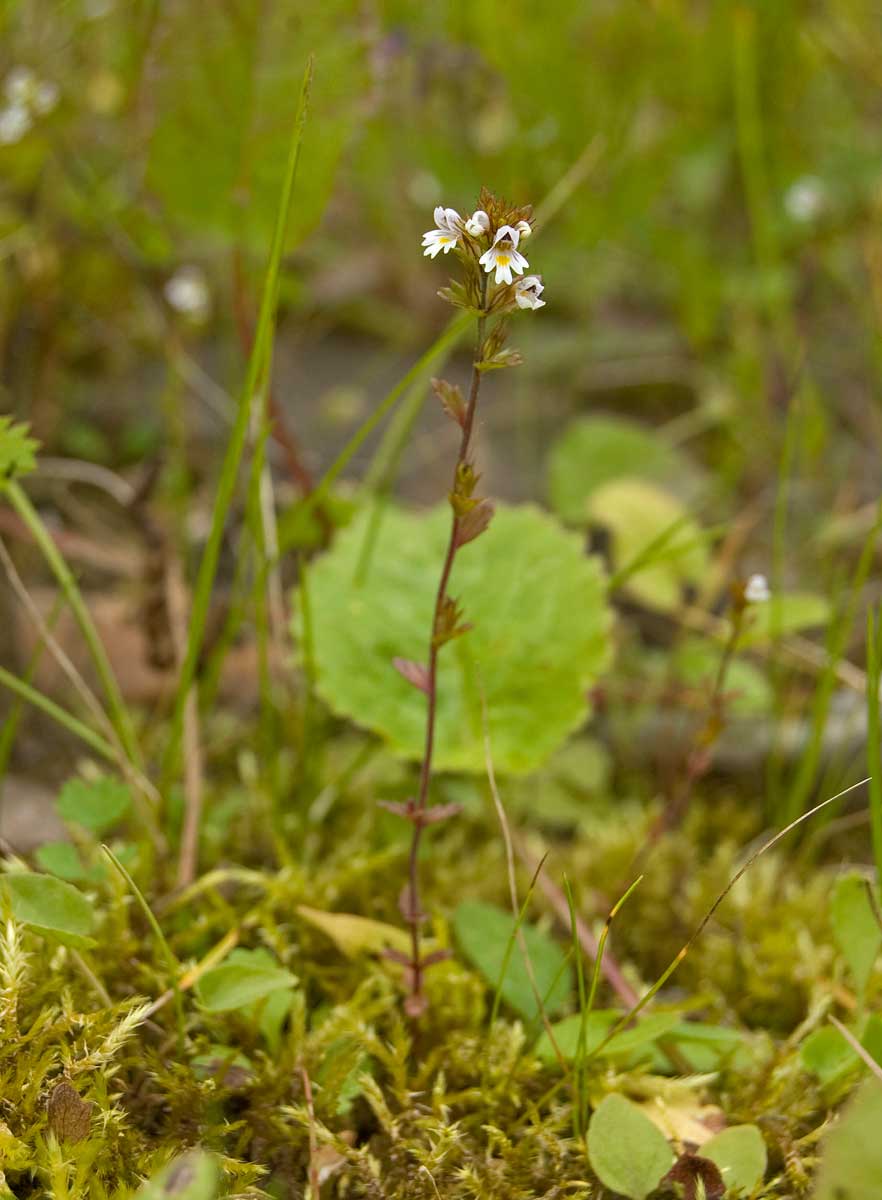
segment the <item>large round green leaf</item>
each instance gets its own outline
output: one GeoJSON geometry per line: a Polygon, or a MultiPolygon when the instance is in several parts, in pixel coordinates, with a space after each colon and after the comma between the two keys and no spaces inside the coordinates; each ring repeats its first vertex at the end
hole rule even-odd
{"type": "MultiPolygon", "coordinates": [[[[588,711],[587,690],[608,661],[610,616],[600,561],[584,554],[581,538],[564,530],[555,519],[531,506],[497,509],[488,531],[457,555],[449,591],[460,602],[473,630],[443,647],[440,653],[435,764],[438,768],[484,772],[482,698],[485,694],[494,763],[499,770],[522,773],[540,765],[585,718],[588,711]]],[[[392,664],[396,656],[425,663],[435,594],[449,531],[450,511],[446,504],[421,515],[390,508],[385,514],[367,580],[359,586],[353,582],[365,533],[365,516],[355,519],[311,572],[310,587],[318,691],[333,710],[384,736],[398,753],[415,760],[422,755],[427,697],[398,674],[392,664]]]]}

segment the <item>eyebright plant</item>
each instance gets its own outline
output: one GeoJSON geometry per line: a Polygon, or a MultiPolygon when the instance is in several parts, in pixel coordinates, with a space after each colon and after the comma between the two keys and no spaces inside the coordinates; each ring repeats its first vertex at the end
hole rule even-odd
{"type": "Polygon", "coordinates": [[[491,502],[477,492],[480,477],[475,468],[472,444],[482,375],[485,371],[519,365],[521,356],[506,347],[508,315],[544,306],[542,276],[525,274],[530,265],[519,248],[532,236],[531,207],[513,207],[483,188],[475,211],[465,220],[455,209],[438,206],[434,211],[435,228],[423,234],[424,255],[434,259],[440,253],[456,255],[461,275],[438,293],[446,301],[475,315],[476,338],[469,395],[465,398],[458,387],[438,378],[432,384],[445,413],[462,431],[449,497],[451,512],[450,533],[438,584],[425,664],[399,658],[395,664],[402,676],[427,696],[425,737],[417,797],[404,804],[386,806],[413,825],[407,879],[400,902],[401,912],[411,931],[411,955],[389,952],[406,967],[408,978],[407,1013],[413,1020],[425,1013],[424,972],[445,953],[421,956],[420,929],[426,918],[420,902],[419,851],[424,828],[457,814],[456,805],[430,806],[430,796],[437,707],[437,667],[439,654],[445,645],[468,632],[470,626],[456,598],[449,594],[448,586],[457,553],[487,531],[494,512],[491,502]]]}

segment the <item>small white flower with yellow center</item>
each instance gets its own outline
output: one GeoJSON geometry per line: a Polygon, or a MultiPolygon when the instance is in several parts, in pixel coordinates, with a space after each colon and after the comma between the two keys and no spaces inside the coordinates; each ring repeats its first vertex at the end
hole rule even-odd
{"type": "Polygon", "coordinates": [[[467,232],[474,237],[480,237],[490,229],[490,219],[487,213],[483,210],[476,210],[466,223],[465,227],[467,232]]]}
{"type": "Polygon", "coordinates": [[[517,281],[515,285],[515,302],[519,308],[535,310],[544,306],[546,302],[539,297],[544,290],[544,286],[541,280],[541,276],[535,275],[528,275],[517,281]]]}
{"type": "Polygon", "coordinates": [[[765,576],[761,574],[753,574],[748,579],[744,589],[744,597],[747,602],[753,604],[766,603],[770,598],[771,594],[768,582],[765,576]]]}
{"type": "Polygon", "coordinates": [[[493,244],[478,260],[488,274],[495,269],[495,283],[512,284],[512,271],[520,275],[530,265],[517,248],[521,236],[517,228],[508,225],[500,226],[494,238],[493,244]]]}
{"type": "Polygon", "coordinates": [[[422,244],[424,248],[424,256],[428,256],[434,259],[441,250],[446,254],[458,243],[461,235],[462,221],[459,215],[454,209],[437,206],[434,211],[434,217],[436,228],[427,232],[423,236],[422,244]]]}

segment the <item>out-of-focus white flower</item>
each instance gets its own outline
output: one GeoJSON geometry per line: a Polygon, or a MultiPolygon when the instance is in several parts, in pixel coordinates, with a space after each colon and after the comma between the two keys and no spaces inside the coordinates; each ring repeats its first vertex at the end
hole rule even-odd
{"type": "Polygon", "coordinates": [[[515,285],[515,301],[519,308],[535,310],[544,306],[546,302],[539,297],[544,290],[544,286],[541,280],[541,276],[535,275],[530,275],[518,280],[515,285]]]}
{"type": "Polygon", "coordinates": [[[767,602],[770,598],[771,594],[768,582],[765,576],[761,574],[753,574],[748,579],[744,589],[744,598],[749,603],[755,604],[767,602]]]}
{"type": "Polygon", "coordinates": [[[57,105],[59,97],[59,90],[58,85],[51,81],[40,81],[33,92],[32,105],[38,114],[44,115],[49,112],[57,105]]]}
{"type": "Polygon", "coordinates": [[[524,220],[520,220],[515,227],[519,233],[521,241],[525,240],[531,236],[532,232],[532,228],[528,221],[524,220]]]}
{"type": "Polygon", "coordinates": [[[512,271],[520,275],[530,265],[517,249],[520,238],[519,230],[509,225],[504,225],[497,231],[492,246],[478,260],[488,274],[495,269],[495,284],[503,283],[512,284],[512,271]]]}
{"type": "Polygon", "coordinates": [[[24,105],[17,103],[12,103],[0,111],[0,145],[11,145],[21,140],[31,127],[32,123],[30,113],[24,105]]]}
{"type": "Polygon", "coordinates": [[[784,196],[784,207],[789,216],[794,220],[804,223],[810,222],[818,217],[826,206],[826,191],[822,180],[814,176],[806,176],[795,181],[787,190],[784,196]]]}
{"type": "Polygon", "coordinates": [[[11,104],[20,104],[24,105],[28,103],[37,84],[36,78],[32,70],[25,66],[16,66],[7,74],[3,87],[4,95],[11,104]]]}
{"type": "Polygon", "coordinates": [[[480,209],[475,211],[466,223],[465,227],[468,233],[475,237],[479,237],[490,229],[490,220],[488,214],[483,210],[480,209]]]}
{"type": "Polygon", "coordinates": [[[178,312],[197,320],[205,319],[208,314],[210,306],[210,293],[206,279],[201,269],[196,266],[181,266],[167,281],[164,288],[164,295],[170,306],[178,312]]]}
{"type": "Polygon", "coordinates": [[[424,248],[424,256],[428,256],[434,259],[438,253],[442,251],[446,254],[457,244],[461,235],[462,221],[456,210],[439,206],[434,209],[434,217],[436,228],[427,232],[423,236],[422,244],[424,248]]]}
{"type": "Polygon", "coordinates": [[[11,106],[22,106],[39,115],[44,115],[56,106],[59,96],[58,85],[51,81],[40,80],[28,66],[16,66],[9,73],[4,81],[3,90],[6,98],[11,106]]]}

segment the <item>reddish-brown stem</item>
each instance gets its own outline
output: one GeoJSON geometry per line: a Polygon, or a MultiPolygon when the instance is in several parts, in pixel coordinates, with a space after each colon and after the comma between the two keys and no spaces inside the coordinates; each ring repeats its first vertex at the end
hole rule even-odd
{"type": "MultiPolygon", "coordinates": [[[[459,516],[453,510],[450,534],[436,594],[430,633],[429,647],[425,739],[416,809],[419,814],[427,808],[434,748],[437,705],[437,667],[439,648],[436,635],[458,546],[459,516]]],[[[423,985],[424,964],[420,959],[420,928],[423,917],[420,909],[418,856],[425,822],[414,820],[410,850],[405,915],[411,930],[411,978],[407,1009],[410,1016],[418,1017],[424,1008],[423,985]]],[[[483,312],[477,323],[475,350],[470,388],[454,475],[454,488],[459,468],[467,463],[474,426],[481,376],[480,366],[487,315],[483,312]]],[[[482,292],[482,308],[486,309],[486,276],[482,292]]]]}

